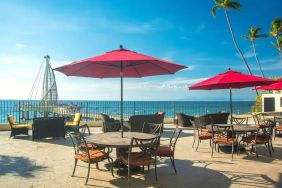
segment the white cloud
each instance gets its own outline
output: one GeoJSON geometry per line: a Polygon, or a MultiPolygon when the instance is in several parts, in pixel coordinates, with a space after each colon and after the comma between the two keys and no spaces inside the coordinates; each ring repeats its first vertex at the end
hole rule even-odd
{"type": "Polygon", "coordinates": [[[206,25],[205,24],[201,24],[197,26],[195,30],[195,32],[201,32],[205,30],[206,29],[206,25]]]}
{"type": "Polygon", "coordinates": [[[21,44],[19,43],[15,45],[16,47],[16,49],[22,49],[26,47],[26,45],[25,44],[21,44]]]}
{"type": "Polygon", "coordinates": [[[142,24],[130,25],[132,24],[126,25],[124,26],[124,30],[123,30],[124,32],[133,33],[145,33],[155,30],[155,28],[152,24],[148,23],[140,23],[142,24]]]}

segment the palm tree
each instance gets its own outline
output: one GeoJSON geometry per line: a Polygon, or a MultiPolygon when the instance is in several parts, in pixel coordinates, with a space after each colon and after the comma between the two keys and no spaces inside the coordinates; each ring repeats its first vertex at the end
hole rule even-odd
{"type": "Polygon", "coordinates": [[[278,51],[280,56],[281,64],[282,62],[282,52],[281,41],[282,25],[282,18],[275,18],[272,22],[270,29],[270,34],[274,39],[275,37],[276,43],[277,44],[273,43],[272,44],[273,46],[278,49],[278,51]],[[280,45],[279,42],[279,37],[280,39],[280,45]]]}
{"type": "Polygon", "coordinates": [[[261,28],[259,28],[251,27],[249,30],[249,35],[247,36],[243,36],[243,38],[244,38],[251,41],[252,45],[255,58],[259,68],[263,78],[264,76],[264,74],[262,70],[261,65],[257,56],[256,50],[255,47],[255,40],[259,38],[265,38],[268,36],[265,34],[259,34],[261,30],[261,28]]]}
{"type": "Polygon", "coordinates": [[[216,5],[212,7],[212,15],[215,16],[216,14],[216,10],[220,8],[223,8],[229,28],[234,45],[248,70],[251,75],[252,75],[252,72],[242,52],[238,46],[237,42],[234,35],[233,30],[231,26],[228,14],[227,10],[228,11],[230,9],[240,10],[241,6],[241,4],[239,2],[230,0],[214,0],[215,4],[216,5]]]}

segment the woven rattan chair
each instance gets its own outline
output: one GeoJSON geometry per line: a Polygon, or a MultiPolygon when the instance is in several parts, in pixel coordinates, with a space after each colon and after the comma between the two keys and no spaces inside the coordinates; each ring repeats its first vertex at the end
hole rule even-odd
{"type": "MultiPolygon", "coordinates": [[[[131,143],[128,152],[123,152],[120,154],[120,158],[123,163],[128,166],[128,183],[130,186],[131,182],[131,168],[133,167],[144,166],[142,167],[147,166],[149,172],[150,165],[154,164],[156,182],[158,182],[157,173],[157,165],[156,167],[157,159],[157,152],[156,152],[158,148],[160,136],[156,136],[155,138],[149,139],[134,138],[134,136],[131,140],[131,143]]],[[[120,162],[118,165],[119,171],[120,169],[120,162]]]]}
{"type": "Polygon", "coordinates": [[[74,157],[75,161],[72,176],[74,176],[78,160],[83,162],[88,163],[88,170],[85,183],[86,185],[88,182],[90,171],[90,165],[96,163],[97,165],[97,163],[106,159],[111,163],[111,167],[112,177],[113,175],[113,161],[109,154],[102,150],[91,148],[84,138],[83,134],[79,133],[71,132],[66,133],[69,135],[74,147],[74,157]]]}
{"type": "Polygon", "coordinates": [[[108,115],[101,113],[100,115],[102,119],[103,123],[103,127],[102,128],[103,132],[116,132],[120,130],[121,126],[121,124],[119,120],[115,120],[114,118],[110,118],[109,115],[108,115]]]}
{"type": "Polygon", "coordinates": [[[194,126],[192,124],[193,119],[194,121],[194,116],[190,116],[183,113],[176,113],[177,119],[177,125],[183,127],[190,127],[194,126]]]}
{"type": "Polygon", "coordinates": [[[15,123],[15,121],[13,115],[8,115],[7,119],[8,119],[11,129],[11,132],[10,137],[11,137],[22,134],[27,135],[28,135],[28,131],[31,126],[32,125],[26,124],[21,124],[15,123]]]}
{"type": "Polygon", "coordinates": [[[179,137],[182,131],[181,129],[177,128],[176,128],[171,136],[170,141],[168,145],[162,145],[161,143],[157,150],[157,155],[160,157],[169,157],[175,172],[177,175],[177,171],[175,165],[174,156],[176,144],[179,137]]]}

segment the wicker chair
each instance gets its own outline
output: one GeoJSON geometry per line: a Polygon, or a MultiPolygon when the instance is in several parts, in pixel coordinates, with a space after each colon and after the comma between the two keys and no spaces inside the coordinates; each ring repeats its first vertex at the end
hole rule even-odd
{"type": "Polygon", "coordinates": [[[169,145],[162,145],[162,144],[158,147],[157,151],[157,155],[160,157],[169,157],[175,172],[177,175],[177,171],[175,165],[174,159],[175,147],[178,139],[182,131],[181,129],[177,128],[176,128],[171,136],[170,140],[169,145]]]}
{"type": "Polygon", "coordinates": [[[195,118],[194,116],[190,116],[183,113],[176,113],[177,119],[177,125],[183,127],[190,127],[194,126],[192,124],[192,120],[193,122],[195,118]]]}
{"type": "MultiPolygon", "coordinates": [[[[157,174],[157,165],[156,167],[157,159],[157,152],[156,152],[158,148],[160,138],[161,137],[157,136],[155,138],[149,139],[132,138],[130,146],[128,152],[123,152],[120,154],[120,158],[123,163],[128,166],[128,183],[130,186],[131,182],[131,168],[134,167],[143,166],[148,166],[148,172],[149,170],[150,165],[154,164],[156,182],[158,181],[157,174]],[[139,148],[139,151],[136,151],[137,148],[139,148]],[[133,150],[134,147],[134,152],[133,150]]],[[[118,163],[118,167],[120,171],[120,163],[118,163]]]]}
{"type": "Polygon", "coordinates": [[[88,143],[86,142],[84,137],[83,134],[79,133],[75,133],[71,132],[67,133],[70,137],[73,144],[74,150],[74,156],[75,160],[74,167],[73,171],[72,176],[74,176],[78,160],[83,162],[88,163],[88,170],[86,178],[85,184],[85,186],[88,182],[90,171],[90,165],[94,163],[98,164],[97,163],[106,159],[111,163],[111,172],[113,177],[113,160],[109,155],[109,153],[107,153],[104,151],[98,149],[94,149],[90,147],[88,143]]]}
{"type": "Polygon", "coordinates": [[[228,113],[213,113],[211,114],[207,114],[204,116],[210,117],[213,124],[227,124],[228,120],[230,114],[228,113]]]}
{"type": "Polygon", "coordinates": [[[102,128],[103,132],[116,132],[120,130],[121,126],[121,124],[119,120],[115,120],[114,118],[110,118],[109,115],[108,115],[101,113],[100,115],[102,119],[103,123],[103,127],[102,128]]]}
{"type": "Polygon", "coordinates": [[[153,114],[150,114],[146,115],[134,115],[130,117],[128,121],[124,122],[124,126],[128,128],[131,132],[142,132],[143,127],[144,123],[145,122],[159,124],[163,124],[163,115],[153,114]]]}
{"type": "Polygon", "coordinates": [[[30,127],[31,129],[31,125],[29,124],[19,124],[15,123],[13,115],[8,115],[7,119],[8,119],[11,129],[11,132],[10,137],[11,137],[22,134],[27,135],[28,135],[28,131],[30,127]]]}

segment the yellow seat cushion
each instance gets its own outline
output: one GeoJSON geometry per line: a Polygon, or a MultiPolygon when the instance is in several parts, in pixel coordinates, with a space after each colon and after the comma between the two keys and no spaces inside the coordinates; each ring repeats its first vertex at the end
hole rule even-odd
{"type": "Polygon", "coordinates": [[[30,124],[19,124],[15,123],[13,115],[9,115],[8,118],[8,120],[12,128],[27,128],[32,129],[32,125],[30,124]]]}
{"type": "Polygon", "coordinates": [[[65,126],[78,126],[78,124],[74,122],[67,122],[66,121],[65,126]]]}
{"type": "Polygon", "coordinates": [[[66,121],[65,126],[78,126],[80,122],[81,118],[81,114],[80,113],[76,113],[74,118],[73,121],[69,122],[67,122],[66,121]]]}
{"type": "Polygon", "coordinates": [[[13,123],[12,128],[27,128],[31,129],[32,127],[32,125],[30,124],[14,124],[13,123]]]}

